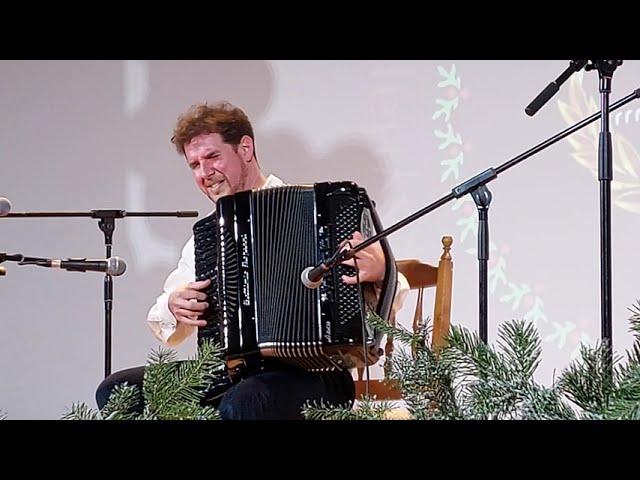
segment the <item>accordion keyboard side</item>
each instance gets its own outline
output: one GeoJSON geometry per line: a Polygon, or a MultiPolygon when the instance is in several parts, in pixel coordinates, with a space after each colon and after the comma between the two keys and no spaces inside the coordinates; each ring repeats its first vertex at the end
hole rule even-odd
{"type": "Polygon", "coordinates": [[[209,303],[209,307],[203,314],[199,316],[199,320],[205,320],[208,324],[203,327],[198,327],[198,345],[205,339],[211,339],[218,343],[221,343],[221,338],[219,324],[219,316],[217,282],[217,223],[215,213],[195,223],[193,227],[194,240],[195,266],[196,281],[210,279],[211,283],[204,291],[207,297],[206,301],[209,303]]]}

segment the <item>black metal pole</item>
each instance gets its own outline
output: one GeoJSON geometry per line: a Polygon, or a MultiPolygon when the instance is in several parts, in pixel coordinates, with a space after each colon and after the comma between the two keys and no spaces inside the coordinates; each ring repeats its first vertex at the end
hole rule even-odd
{"type": "Polygon", "coordinates": [[[599,74],[599,88],[601,103],[600,119],[601,123],[601,129],[599,137],[598,164],[600,195],[600,249],[601,283],[601,338],[607,349],[608,359],[608,364],[610,368],[609,374],[612,374],[613,361],[612,314],[612,276],[611,261],[612,255],[611,232],[611,183],[613,179],[613,160],[611,134],[609,127],[610,113],[609,101],[611,90],[612,76],[617,67],[623,63],[619,60],[594,60],[585,69],[590,70],[597,69],[599,74]]]}
{"type": "MultiPolygon", "coordinates": [[[[113,296],[113,285],[112,276],[106,273],[104,279],[104,292],[103,296],[104,300],[105,336],[104,352],[105,358],[104,362],[105,378],[111,374],[111,361],[112,343],[111,339],[112,331],[112,318],[113,296]]],[[[115,217],[105,216],[100,219],[98,223],[100,229],[104,234],[106,254],[106,258],[110,258],[112,250],[112,237],[115,226],[115,217]]]]}
{"type": "Polygon", "coordinates": [[[611,136],[609,129],[609,114],[608,101],[611,88],[611,77],[607,77],[600,73],[600,89],[602,106],[601,125],[602,129],[599,139],[599,172],[600,194],[601,270],[601,331],[602,339],[607,342],[610,356],[612,355],[613,342],[612,335],[612,315],[611,248],[611,182],[613,178],[611,136]]]}
{"type": "Polygon", "coordinates": [[[113,218],[138,217],[198,217],[198,211],[170,211],[166,212],[162,211],[150,212],[130,212],[122,210],[93,210],[91,211],[77,211],[55,212],[51,211],[35,212],[20,212],[10,213],[4,216],[0,216],[0,219],[5,218],[46,218],[69,217],[80,217],[101,218],[102,212],[107,212],[111,215],[117,215],[113,218]]]}
{"type": "Polygon", "coordinates": [[[472,197],[477,206],[479,223],[478,224],[478,247],[477,256],[479,264],[479,335],[481,340],[486,344],[488,340],[488,262],[490,253],[489,244],[489,230],[488,211],[492,199],[492,195],[487,186],[483,185],[471,192],[472,197]]]}

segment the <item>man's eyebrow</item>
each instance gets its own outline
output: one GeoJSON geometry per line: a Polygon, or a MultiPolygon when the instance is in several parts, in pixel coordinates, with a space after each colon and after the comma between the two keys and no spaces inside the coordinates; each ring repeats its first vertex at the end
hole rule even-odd
{"type": "Polygon", "coordinates": [[[214,154],[216,154],[220,153],[220,150],[216,148],[212,148],[211,150],[205,150],[204,154],[202,155],[206,156],[214,154]]]}
{"type": "MultiPolygon", "coordinates": [[[[220,153],[220,150],[216,148],[211,149],[213,150],[209,150],[205,151],[203,155],[206,156],[220,153]]],[[[185,153],[185,159],[186,159],[188,163],[189,161],[187,157],[185,153]]]]}

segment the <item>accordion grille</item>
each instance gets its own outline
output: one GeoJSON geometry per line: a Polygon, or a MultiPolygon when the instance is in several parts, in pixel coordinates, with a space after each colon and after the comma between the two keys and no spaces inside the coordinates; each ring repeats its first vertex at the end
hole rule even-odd
{"type": "Polygon", "coordinates": [[[257,306],[258,330],[258,345],[270,345],[284,357],[300,349],[299,353],[320,343],[322,335],[318,310],[319,301],[317,291],[306,288],[300,280],[300,272],[316,262],[316,239],[313,215],[308,214],[314,211],[314,189],[298,186],[257,191],[253,199],[254,226],[253,233],[255,240],[254,264],[257,290],[255,295],[261,299],[257,306]]]}

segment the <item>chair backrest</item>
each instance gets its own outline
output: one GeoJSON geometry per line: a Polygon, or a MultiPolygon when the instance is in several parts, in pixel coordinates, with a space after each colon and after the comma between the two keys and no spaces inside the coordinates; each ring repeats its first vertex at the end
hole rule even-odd
{"type": "MultiPolygon", "coordinates": [[[[443,236],[442,241],[443,251],[440,257],[438,268],[415,259],[396,260],[398,271],[404,275],[408,282],[411,290],[418,290],[418,294],[412,327],[414,332],[419,332],[423,319],[423,294],[425,288],[435,287],[435,301],[432,330],[432,341],[431,348],[436,352],[443,346],[450,327],[450,321],[452,294],[453,263],[450,251],[453,240],[452,236],[443,236]]],[[[364,369],[358,369],[356,382],[356,399],[361,398],[367,391],[370,396],[375,396],[377,400],[398,400],[402,397],[400,390],[393,382],[382,379],[369,379],[368,386],[364,374],[364,369]]],[[[393,354],[394,346],[392,336],[388,336],[384,349],[387,366],[393,354]]],[[[390,323],[395,326],[396,319],[392,316],[390,323]]]]}

